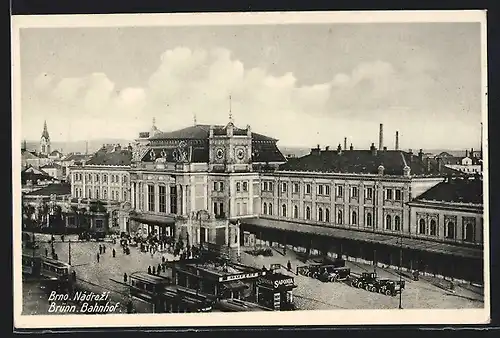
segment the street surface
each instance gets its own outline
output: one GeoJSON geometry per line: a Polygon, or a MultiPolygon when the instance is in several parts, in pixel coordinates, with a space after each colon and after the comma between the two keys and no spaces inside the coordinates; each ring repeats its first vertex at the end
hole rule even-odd
{"type": "MultiPolygon", "coordinates": [[[[114,244],[107,242],[72,242],[77,238],[72,236],[71,253],[71,263],[74,267],[79,281],[97,292],[110,291],[112,298],[123,299],[128,296],[128,288],[123,284],[123,275],[139,271],[146,272],[149,266],[157,266],[162,260],[162,256],[171,261],[176,258],[168,253],[158,252],[154,255],[140,252],[138,248],[131,247],[130,255],[124,254],[118,241],[114,244]],[[106,245],[106,252],[100,255],[100,259],[97,263],[97,254],[99,250],[99,245],[106,245]],[[116,258],[112,257],[112,248],[116,249],[116,258]]],[[[344,283],[325,283],[313,278],[294,274],[296,267],[305,264],[300,261],[292,250],[287,250],[285,257],[273,249],[273,257],[253,256],[246,253],[245,248],[241,248],[241,263],[260,268],[278,263],[285,267],[290,259],[293,272],[287,272],[283,267],[280,272],[292,275],[298,287],[293,290],[296,306],[302,310],[351,309],[397,309],[399,304],[399,296],[393,297],[358,289],[344,283]]],[[[432,283],[422,279],[416,282],[405,277],[406,285],[402,297],[402,305],[404,309],[417,309],[421,308],[442,309],[482,308],[484,304],[482,291],[456,286],[454,294],[436,286],[432,283]]],[[[31,286],[25,286],[25,295],[22,300],[29,308],[29,313],[45,313],[48,306],[43,297],[43,291],[31,286]]],[[[64,242],[56,242],[54,246],[60,260],[68,262],[69,258],[69,251],[68,236],[64,242]]],[[[365,264],[346,262],[353,272],[373,271],[373,267],[365,264]]],[[[49,240],[50,236],[37,234],[37,240],[40,246],[39,252],[44,254],[45,248],[50,249],[50,245],[42,242],[49,240]]],[[[398,275],[393,271],[377,268],[377,272],[381,278],[399,279],[398,275]]],[[[168,270],[160,275],[169,277],[168,270]]],[[[61,241],[57,236],[55,241],[61,241]]]]}

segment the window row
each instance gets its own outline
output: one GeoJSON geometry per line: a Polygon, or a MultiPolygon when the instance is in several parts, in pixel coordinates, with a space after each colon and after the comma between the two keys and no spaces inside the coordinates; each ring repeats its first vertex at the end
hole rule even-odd
{"type": "MultiPolygon", "coordinates": [[[[110,183],[118,183],[127,184],[128,180],[127,176],[123,176],[116,174],[85,174],[85,181],[89,183],[108,183],[108,178],[110,183]],[[121,176],[121,180],[120,182],[120,178],[121,176]]],[[[84,177],[82,173],[74,173],[73,176],[73,180],[76,181],[82,181],[84,177]]]]}
{"type": "Polygon", "coordinates": [[[123,191],[122,196],[119,191],[111,190],[109,194],[107,189],[102,189],[102,191],[98,188],[94,189],[90,188],[85,191],[88,194],[84,194],[84,189],[76,187],[75,190],[75,197],[78,198],[100,199],[107,200],[115,200],[119,201],[122,200],[126,201],[129,197],[127,191],[123,191]]]}
{"type": "MultiPolygon", "coordinates": [[[[316,194],[319,196],[331,196],[331,186],[327,184],[317,184],[316,187],[316,194]]],[[[349,198],[359,198],[359,187],[354,186],[349,188],[349,198]]],[[[265,180],[262,184],[262,191],[269,192],[273,192],[273,183],[265,180]]],[[[336,185],[335,190],[335,197],[344,198],[344,185],[336,185]]],[[[365,193],[364,197],[367,199],[373,199],[373,187],[365,187],[364,191],[365,193]]],[[[281,193],[287,193],[289,182],[281,182],[279,185],[279,189],[281,193]]],[[[306,183],[304,186],[304,195],[312,195],[312,184],[306,183]]],[[[296,183],[291,183],[292,191],[295,194],[300,193],[300,184],[295,182],[296,183]]],[[[387,199],[393,200],[393,189],[387,189],[386,194],[387,199]]],[[[401,200],[401,190],[394,190],[394,196],[396,200],[401,200]]]]}
{"type": "MultiPolygon", "coordinates": [[[[147,211],[152,212],[167,213],[167,186],[163,185],[158,185],[158,205],[156,205],[156,197],[155,186],[151,184],[147,184],[147,211]]],[[[170,192],[169,196],[170,198],[170,213],[177,214],[177,190],[175,186],[169,186],[170,192]]],[[[141,184],[139,186],[139,207],[142,211],[144,207],[144,191],[141,184]]]]}
{"type": "Polygon", "coordinates": [[[246,181],[242,181],[244,182],[236,182],[236,191],[239,192],[244,191],[242,192],[247,192],[248,190],[248,182],[246,181]]]}
{"type": "MultiPolygon", "coordinates": [[[[423,235],[435,236],[437,237],[440,235],[437,220],[433,218],[428,221],[424,218],[420,218],[418,221],[418,226],[417,230],[418,234],[423,235]]],[[[476,227],[474,223],[470,221],[465,220],[462,229],[462,240],[466,242],[474,243],[476,240],[476,227]]],[[[444,238],[453,240],[457,239],[457,226],[455,222],[449,219],[444,226],[444,238]]]]}

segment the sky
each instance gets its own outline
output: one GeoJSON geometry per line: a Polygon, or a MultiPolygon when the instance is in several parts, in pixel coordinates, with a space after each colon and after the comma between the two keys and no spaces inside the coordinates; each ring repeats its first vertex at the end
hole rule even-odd
{"type": "Polygon", "coordinates": [[[253,131],[277,138],[281,146],[337,146],[346,136],[355,149],[368,149],[372,141],[378,147],[379,124],[384,123],[384,144],[390,149],[394,147],[395,132],[399,131],[400,147],[415,149],[469,149],[480,145],[481,99],[481,48],[479,23],[396,23],[344,24],[305,24],[175,27],[76,28],[22,28],[20,33],[21,101],[22,138],[39,141],[45,119],[52,140],[61,142],[105,138],[135,139],[140,131],[149,131],[154,117],[159,130],[168,131],[192,125],[195,119],[199,124],[227,124],[230,106],[235,125],[242,127],[250,125],[253,131]]]}

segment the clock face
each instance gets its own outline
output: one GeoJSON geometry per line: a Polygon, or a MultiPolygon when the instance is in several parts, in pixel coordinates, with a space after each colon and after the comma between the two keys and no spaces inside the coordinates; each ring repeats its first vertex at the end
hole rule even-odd
{"type": "Polygon", "coordinates": [[[221,148],[217,148],[216,151],[216,158],[218,159],[222,159],[224,156],[224,150],[221,148]]]}
{"type": "Polygon", "coordinates": [[[244,158],[245,154],[244,150],[243,148],[239,148],[238,150],[237,148],[236,155],[239,160],[242,160],[244,158]]]}

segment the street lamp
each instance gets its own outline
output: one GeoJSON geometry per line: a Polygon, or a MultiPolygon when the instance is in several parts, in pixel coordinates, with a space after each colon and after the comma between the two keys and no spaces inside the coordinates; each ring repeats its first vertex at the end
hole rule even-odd
{"type": "Polygon", "coordinates": [[[402,232],[402,228],[401,226],[400,233],[400,254],[399,273],[399,284],[400,282],[399,289],[399,309],[402,309],[402,290],[403,292],[402,285],[402,262],[403,262],[402,258],[403,248],[402,243],[403,237],[402,232]]]}

